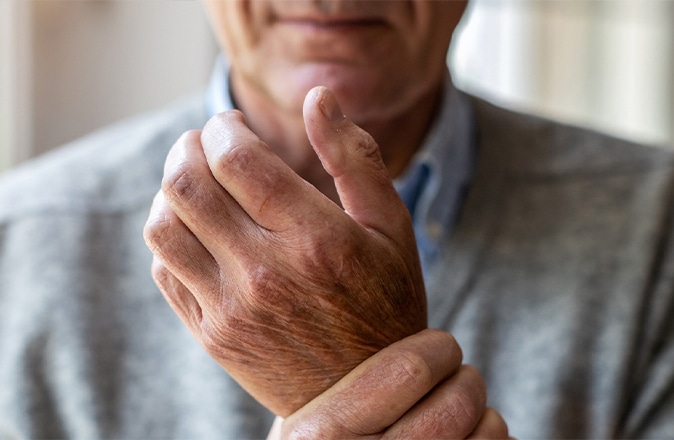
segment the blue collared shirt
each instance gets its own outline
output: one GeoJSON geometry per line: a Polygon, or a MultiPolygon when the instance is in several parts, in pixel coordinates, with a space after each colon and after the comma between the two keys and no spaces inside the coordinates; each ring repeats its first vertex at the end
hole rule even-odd
{"type": "MultiPolygon", "coordinates": [[[[393,182],[395,187],[411,213],[422,265],[426,269],[436,260],[441,249],[441,245],[449,236],[457,220],[464,197],[472,179],[475,157],[474,124],[470,100],[455,88],[448,72],[439,111],[433,124],[421,147],[414,157],[404,173],[393,182]]],[[[207,94],[207,106],[211,116],[226,110],[235,108],[229,87],[229,68],[223,57],[219,55],[213,72],[207,94]]]]}

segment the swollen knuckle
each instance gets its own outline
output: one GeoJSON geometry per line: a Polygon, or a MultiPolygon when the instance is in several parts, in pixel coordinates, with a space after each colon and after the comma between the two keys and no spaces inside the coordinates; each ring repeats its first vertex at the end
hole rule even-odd
{"type": "Polygon", "coordinates": [[[190,202],[199,191],[199,185],[196,176],[196,171],[191,163],[186,161],[183,161],[178,164],[172,166],[166,170],[162,182],[162,190],[168,200],[173,201],[180,201],[184,203],[190,202]]]}
{"type": "Polygon", "coordinates": [[[266,145],[248,130],[241,131],[240,123],[245,125],[245,119],[242,113],[238,111],[228,111],[215,116],[208,122],[204,131],[208,137],[217,139],[218,146],[218,156],[212,164],[212,171],[218,178],[221,173],[226,173],[234,171],[246,171],[256,164],[256,152],[266,145]]]}
{"type": "Polygon", "coordinates": [[[238,142],[231,142],[222,152],[215,164],[214,170],[213,170],[217,177],[233,172],[245,172],[249,171],[256,161],[252,143],[238,142]]]}
{"type": "Polygon", "coordinates": [[[291,247],[294,257],[291,264],[300,273],[321,279],[328,283],[341,283],[344,270],[348,272],[347,266],[355,261],[356,256],[355,245],[348,239],[347,234],[340,234],[340,229],[333,224],[327,227],[309,228],[298,227],[293,239],[291,247]]]}
{"type": "Polygon", "coordinates": [[[332,241],[330,235],[323,232],[310,233],[306,238],[305,246],[302,253],[304,266],[313,271],[322,268],[330,268],[337,264],[341,256],[346,259],[352,259],[355,253],[352,244],[346,241],[336,238],[332,241]],[[339,248],[339,252],[334,251],[339,248]]]}
{"type": "Polygon", "coordinates": [[[238,296],[238,303],[240,307],[240,313],[252,322],[264,323],[271,326],[278,316],[288,317],[294,315],[302,308],[305,301],[299,299],[297,292],[297,286],[290,282],[281,268],[263,264],[258,264],[246,269],[246,287],[241,289],[238,296]]]}

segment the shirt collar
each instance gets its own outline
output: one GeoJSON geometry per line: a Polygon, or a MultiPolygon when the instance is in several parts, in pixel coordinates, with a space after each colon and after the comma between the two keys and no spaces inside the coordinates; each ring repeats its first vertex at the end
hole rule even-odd
{"type": "Polygon", "coordinates": [[[210,117],[222,112],[236,108],[233,101],[229,86],[229,66],[223,54],[221,52],[217,57],[207,90],[206,101],[207,109],[210,117]]]}
{"type": "Polygon", "coordinates": [[[474,121],[471,101],[467,96],[455,88],[448,70],[441,103],[435,120],[421,148],[415,155],[402,176],[395,180],[394,184],[401,195],[411,193],[416,195],[416,199],[405,203],[414,203],[411,212],[422,261],[434,259],[440,248],[440,244],[450,235],[457,220],[464,197],[472,179],[475,159],[474,121]]]}

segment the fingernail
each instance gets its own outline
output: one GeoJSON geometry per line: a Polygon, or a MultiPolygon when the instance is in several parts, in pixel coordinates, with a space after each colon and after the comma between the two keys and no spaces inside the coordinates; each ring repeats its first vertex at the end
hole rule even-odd
{"type": "Polygon", "coordinates": [[[323,95],[320,102],[320,106],[323,113],[326,118],[331,122],[337,122],[345,118],[345,116],[342,111],[333,93],[327,89],[324,89],[322,95],[323,95]]]}

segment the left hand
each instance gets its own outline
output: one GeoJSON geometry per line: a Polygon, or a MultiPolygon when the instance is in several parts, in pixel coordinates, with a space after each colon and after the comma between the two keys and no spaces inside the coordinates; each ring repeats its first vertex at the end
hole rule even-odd
{"type": "Polygon", "coordinates": [[[319,87],[308,94],[304,107],[307,133],[326,171],[333,177],[344,210],[298,176],[250,130],[240,112],[228,112],[212,118],[203,130],[186,133],[173,147],[167,159],[162,189],[155,199],[145,231],[145,238],[154,255],[153,276],[164,296],[203,347],[258,400],[279,416],[288,416],[325,390],[368,357],[390,344],[426,327],[425,291],[409,214],[393,188],[375,141],[343,116],[332,93],[319,87]]]}
{"type": "Polygon", "coordinates": [[[276,440],[283,438],[332,439],[438,439],[483,438],[504,439],[509,437],[506,423],[498,412],[486,406],[486,389],[484,381],[477,370],[461,363],[461,350],[450,334],[435,330],[425,330],[386,347],[365,361],[325,392],[286,419],[277,417],[267,439],[276,440]]]}

